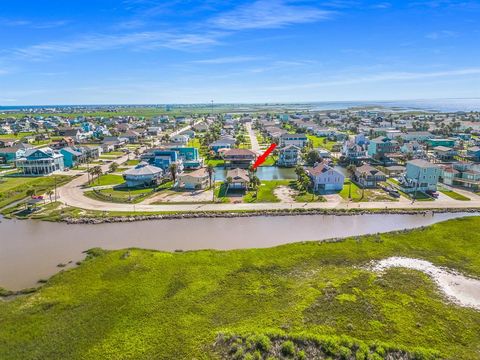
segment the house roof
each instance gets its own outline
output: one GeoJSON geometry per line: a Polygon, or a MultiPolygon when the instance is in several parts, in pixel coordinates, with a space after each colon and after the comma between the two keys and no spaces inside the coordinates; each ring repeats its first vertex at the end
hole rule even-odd
{"type": "Polygon", "coordinates": [[[407,164],[411,164],[419,167],[432,168],[438,168],[438,166],[425,160],[421,159],[415,159],[407,162],[407,164]]]}
{"type": "Polygon", "coordinates": [[[380,176],[385,175],[383,172],[368,164],[365,164],[357,168],[355,172],[359,173],[363,173],[379,175],[380,176]]]}
{"type": "Polygon", "coordinates": [[[76,156],[81,156],[82,154],[81,152],[74,149],[70,147],[66,147],[61,150],[62,151],[64,151],[76,156]]]}
{"type": "Polygon", "coordinates": [[[145,165],[141,163],[134,168],[127,170],[122,174],[125,175],[132,175],[136,176],[147,175],[154,175],[163,173],[162,169],[155,166],[149,165],[145,165]]]}
{"type": "Polygon", "coordinates": [[[206,168],[201,168],[192,172],[179,174],[181,175],[179,176],[188,176],[196,178],[203,178],[208,176],[208,172],[206,168]]]}
{"type": "Polygon", "coordinates": [[[438,151],[445,152],[452,151],[453,149],[448,147],[442,146],[436,146],[438,147],[434,147],[433,150],[438,151]]]}
{"type": "Polygon", "coordinates": [[[235,181],[240,181],[249,182],[249,178],[248,173],[246,170],[238,168],[236,168],[227,171],[226,178],[230,177],[235,181]]]}
{"type": "Polygon", "coordinates": [[[250,155],[254,157],[256,156],[256,153],[248,149],[230,149],[226,151],[225,151],[224,155],[227,156],[248,155],[250,155]]]}
{"type": "Polygon", "coordinates": [[[304,134],[295,134],[283,133],[281,136],[281,138],[290,138],[303,139],[307,139],[307,136],[304,134]]]}

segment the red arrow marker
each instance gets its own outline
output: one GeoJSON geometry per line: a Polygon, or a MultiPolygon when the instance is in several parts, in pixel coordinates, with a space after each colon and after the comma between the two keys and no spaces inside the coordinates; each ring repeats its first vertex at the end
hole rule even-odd
{"type": "Polygon", "coordinates": [[[272,143],[266,151],[260,156],[257,159],[253,166],[254,170],[255,169],[265,162],[266,159],[270,154],[276,147],[277,145],[274,143],[272,143]]]}

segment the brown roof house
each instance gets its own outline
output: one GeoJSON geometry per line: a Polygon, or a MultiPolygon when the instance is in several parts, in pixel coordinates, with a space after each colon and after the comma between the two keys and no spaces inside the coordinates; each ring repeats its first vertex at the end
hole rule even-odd
{"type": "Polygon", "coordinates": [[[225,161],[225,166],[228,168],[249,168],[255,161],[257,157],[256,153],[250,150],[246,149],[230,149],[224,152],[223,157],[225,161]]]}
{"type": "Polygon", "coordinates": [[[243,169],[237,168],[236,169],[232,169],[227,171],[226,178],[227,179],[231,178],[231,181],[229,185],[229,189],[238,189],[243,190],[247,189],[249,181],[250,181],[247,171],[243,169]]]}

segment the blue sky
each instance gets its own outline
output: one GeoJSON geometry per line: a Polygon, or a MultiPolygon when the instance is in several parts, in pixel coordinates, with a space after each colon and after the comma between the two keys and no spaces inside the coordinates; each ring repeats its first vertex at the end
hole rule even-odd
{"type": "Polygon", "coordinates": [[[41,104],[197,103],[210,102],[278,102],[418,99],[460,97],[480,97],[480,1],[459,0],[395,1],[330,0],[322,1],[278,0],[236,1],[116,0],[27,0],[23,1],[0,1],[0,105],[41,104]]]}

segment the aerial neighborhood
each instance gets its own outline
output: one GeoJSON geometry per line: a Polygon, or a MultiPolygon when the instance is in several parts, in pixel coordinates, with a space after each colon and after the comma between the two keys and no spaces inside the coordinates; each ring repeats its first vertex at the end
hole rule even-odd
{"type": "Polygon", "coordinates": [[[82,178],[81,196],[75,199],[81,209],[82,201],[93,206],[93,202],[155,205],[208,203],[235,204],[273,203],[290,204],[291,208],[303,203],[316,203],[320,206],[346,206],[353,203],[377,203],[395,207],[395,203],[436,202],[453,203],[477,199],[480,188],[480,113],[397,112],[386,109],[356,109],[329,111],[299,111],[279,109],[275,111],[201,112],[178,115],[170,109],[154,115],[128,115],[124,108],[120,114],[92,109],[88,110],[43,109],[20,115],[3,112],[0,119],[0,144],[1,182],[32,182],[32,211],[38,211],[38,200],[69,203],[68,199],[56,187],[67,186],[73,178],[82,178]],[[277,148],[257,168],[252,165],[273,142],[277,148]],[[35,186],[40,177],[51,184],[36,191],[35,186]],[[51,199],[52,183],[55,184],[55,199],[51,199]]]}

